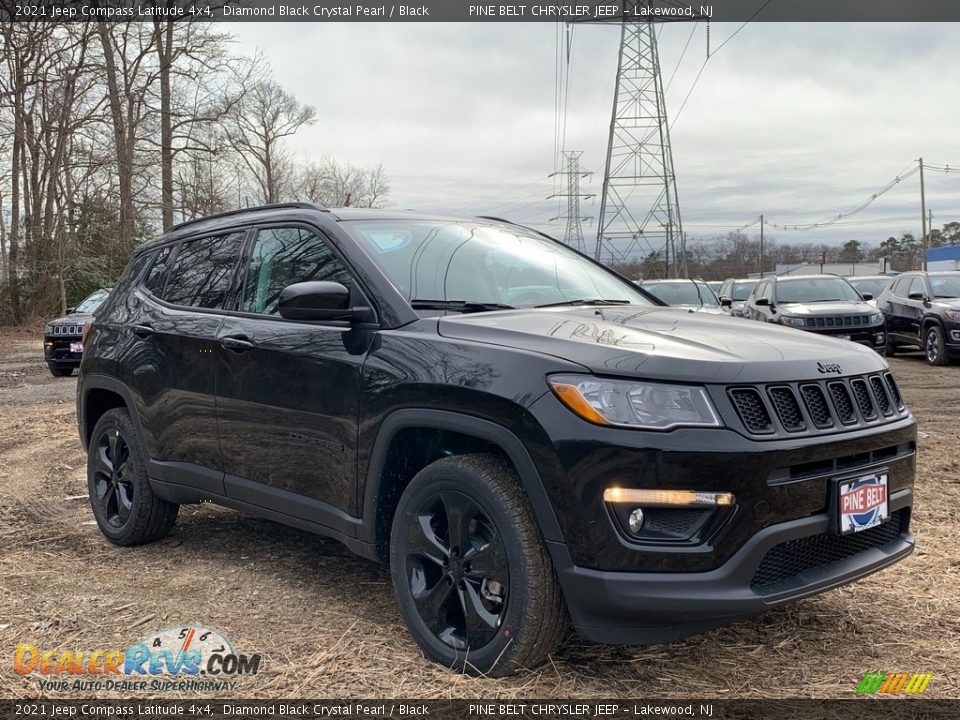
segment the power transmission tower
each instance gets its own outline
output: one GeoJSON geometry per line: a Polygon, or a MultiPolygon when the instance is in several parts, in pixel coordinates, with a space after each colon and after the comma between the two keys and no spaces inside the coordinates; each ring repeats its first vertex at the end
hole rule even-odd
{"type": "Polygon", "coordinates": [[[597,260],[623,261],[657,257],[663,277],[686,276],[686,252],[678,199],[655,27],[653,22],[631,22],[624,20],[621,24],[621,37],[616,87],[611,120],[595,255],[597,260]]]}
{"type": "Polygon", "coordinates": [[[567,198],[566,212],[559,216],[551,218],[550,222],[566,219],[566,228],[563,242],[581,252],[586,252],[587,248],[583,235],[582,221],[593,219],[592,216],[581,216],[580,211],[580,200],[595,197],[595,193],[580,193],[580,180],[592,174],[588,171],[581,171],[579,164],[583,151],[563,151],[565,170],[550,174],[550,177],[559,176],[566,176],[567,183],[566,192],[552,194],[546,199],[559,198],[567,198]]]}

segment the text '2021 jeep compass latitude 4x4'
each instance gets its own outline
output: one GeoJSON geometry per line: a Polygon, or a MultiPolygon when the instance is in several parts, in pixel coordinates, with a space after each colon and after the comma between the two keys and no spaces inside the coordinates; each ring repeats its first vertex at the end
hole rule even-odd
{"type": "Polygon", "coordinates": [[[181,225],[137,251],[89,334],[78,386],[79,432],[88,451],[89,492],[99,529],[115,544],[132,545],[157,540],[171,529],[180,504],[210,501],[337,538],[361,556],[389,562],[400,612],[426,655],[452,668],[496,674],[541,662],[559,641],[570,618],[577,631],[594,642],[648,644],[669,641],[855,580],[907,556],[914,546],[909,530],[915,462],[915,424],[882,357],[863,347],[786,328],[664,307],[630,282],[547,236],[501,221],[292,204],[239,211],[181,225]]]}

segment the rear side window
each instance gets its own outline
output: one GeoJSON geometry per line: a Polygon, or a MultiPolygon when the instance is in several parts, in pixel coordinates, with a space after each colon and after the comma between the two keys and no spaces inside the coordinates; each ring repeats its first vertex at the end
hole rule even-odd
{"type": "Polygon", "coordinates": [[[220,309],[224,308],[241,251],[244,233],[238,232],[226,236],[212,237],[183,242],[177,253],[165,288],[161,297],[171,304],[203,308],[220,309]]]}
{"type": "Polygon", "coordinates": [[[279,295],[286,286],[296,283],[310,281],[327,281],[338,282],[353,290],[353,282],[348,270],[322,238],[308,229],[295,228],[272,228],[261,230],[254,246],[246,279],[241,307],[242,311],[261,314],[277,315],[279,295]]]}
{"type": "Polygon", "coordinates": [[[153,294],[159,297],[162,295],[164,281],[166,277],[166,272],[168,268],[168,263],[172,248],[168,246],[161,249],[157,255],[144,281],[144,287],[153,294]]]}

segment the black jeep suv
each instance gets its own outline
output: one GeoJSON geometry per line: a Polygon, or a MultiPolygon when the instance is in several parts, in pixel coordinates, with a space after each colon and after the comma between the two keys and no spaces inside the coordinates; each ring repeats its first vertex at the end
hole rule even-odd
{"type": "Polygon", "coordinates": [[[59,377],[69,376],[81,362],[83,349],[83,337],[85,328],[92,320],[95,313],[109,295],[111,288],[102,288],[93,292],[76,306],[68,309],[65,315],[49,322],[44,329],[44,358],[52,375],[59,377]]]}
{"type": "Polygon", "coordinates": [[[952,359],[960,359],[960,271],[945,272],[910,272],[902,274],[880,294],[876,303],[886,319],[887,329],[887,354],[892,355],[900,346],[911,345],[922,347],[929,365],[948,365],[952,359]]]}
{"type": "Polygon", "coordinates": [[[867,302],[874,297],[868,293],[861,295],[846,279],[833,275],[808,275],[764,278],[760,280],[743,306],[742,313],[744,317],[764,322],[774,323],[815,333],[857,342],[883,353],[886,344],[883,315],[867,302]]]}
{"type": "Polygon", "coordinates": [[[541,662],[562,638],[568,614],[579,633],[596,642],[643,644],[669,641],[861,578],[910,554],[914,543],[909,531],[915,463],[915,424],[882,357],[857,345],[769,326],[665,307],[624,278],[547,236],[501,221],[292,204],[237,211],[179,226],[137,251],[89,334],[78,386],[79,432],[88,453],[89,494],[100,530],[113,543],[131,545],[156,540],[172,529],[180,504],[210,501],[336,538],[362,556],[389,562],[399,608],[414,638],[428,656],[452,668],[498,674],[541,662]]]}

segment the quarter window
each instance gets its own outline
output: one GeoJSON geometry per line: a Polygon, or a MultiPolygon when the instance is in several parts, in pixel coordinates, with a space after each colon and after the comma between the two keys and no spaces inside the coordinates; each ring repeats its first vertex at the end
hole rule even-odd
{"type": "Polygon", "coordinates": [[[244,233],[238,232],[226,236],[212,237],[184,242],[177,253],[171,273],[162,297],[167,302],[178,305],[217,309],[225,307],[233,276],[240,254],[244,233]]]}
{"type": "Polygon", "coordinates": [[[347,269],[324,240],[316,234],[303,228],[268,228],[260,231],[255,244],[246,277],[241,309],[246,312],[271,315],[279,315],[278,302],[281,291],[290,284],[310,281],[330,281],[340,283],[352,289],[354,284],[347,269]]]}
{"type": "Polygon", "coordinates": [[[162,296],[164,282],[168,265],[169,257],[171,253],[171,245],[161,249],[157,254],[153,263],[144,281],[144,285],[147,290],[158,297],[162,296]]]}

